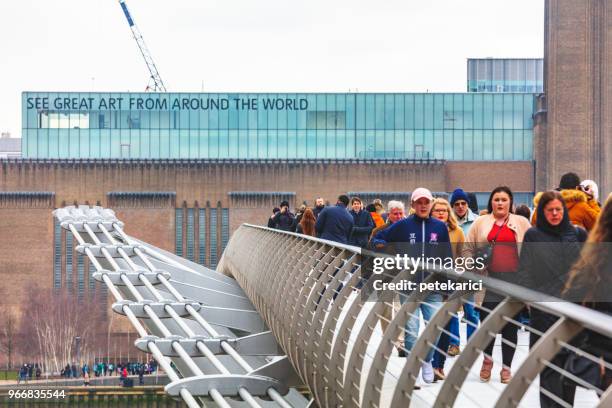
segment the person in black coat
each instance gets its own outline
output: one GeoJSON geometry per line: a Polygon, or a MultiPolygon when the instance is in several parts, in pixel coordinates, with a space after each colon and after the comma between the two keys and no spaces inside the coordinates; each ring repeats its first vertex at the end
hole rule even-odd
{"type": "Polygon", "coordinates": [[[533,290],[545,293],[551,296],[559,297],[564,287],[570,268],[579,257],[582,245],[586,240],[587,234],[584,229],[573,226],[570,222],[568,212],[560,193],[552,190],[543,194],[536,210],[537,212],[536,226],[529,229],[525,234],[520,258],[519,277],[521,284],[533,290]]]}
{"type": "Polygon", "coordinates": [[[145,368],[144,364],[141,364],[138,371],[139,381],[139,385],[144,385],[144,380],[145,368]]]}
{"type": "MultiPolygon", "coordinates": [[[[531,228],[525,233],[520,257],[519,276],[519,282],[530,289],[556,297],[560,297],[572,265],[579,259],[582,246],[588,236],[584,229],[573,226],[570,222],[568,212],[561,194],[555,191],[544,192],[537,206],[537,222],[535,227],[531,228]]],[[[540,375],[540,387],[558,396],[566,401],[571,405],[574,399],[575,387],[569,386],[559,379],[559,374],[551,368],[545,368],[540,375]]],[[[556,321],[557,317],[533,307],[531,311],[531,327],[541,332],[548,330],[556,321]]],[[[541,407],[555,407],[561,406],[544,394],[540,393],[541,407]]],[[[562,367],[565,356],[561,354],[553,358],[553,363],[562,367]]],[[[530,349],[539,340],[539,336],[532,332],[530,336],[530,349]]]]}
{"type": "Polygon", "coordinates": [[[318,197],[315,201],[315,206],[313,209],[313,211],[315,218],[319,218],[318,217],[322,210],[326,207],[324,199],[322,197],[318,197]]]}
{"type": "Polygon", "coordinates": [[[368,211],[364,210],[362,201],[357,197],[353,197],[351,200],[351,206],[352,208],[350,212],[354,222],[349,239],[349,244],[362,247],[366,247],[368,244],[370,235],[375,226],[372,217],[368,211]]]}
{"type": "Polygon", "coordinates": [[[273,208],[273,213],[268,220],[268,225],[267,223],[268,228],[275,228],[274,217],[276,214],[280,212],[280,208],[276,207],[273,208]]]}
{"type": "Polygon", "coordinates": [[[347,244],[354,222],[352,217],[347,210],[349,199],[345,194],[338,197],[337,205],[325,207],[320,213],[317,219],[315,226],[316,233],[319,238],[328,240],[344,244],[347,244]]]}
{"type": "MultiPolygon", "coordinates": [[[[610,194],[594,227],[591,231],[580,258],[570,271],[567,283],[562,294],[564,299],[612,316],[612,294],[610,290],[612,286],[612,194],[610,194]]],[[[571,341],[572,345],[589,354],[608,363],[612,362],[612,341],[610,337],[592,330],[585,329],[571,341]]],[[[583,363],[580,378],[604,391],[612,385],[612,370],[601,363],[597,364],[590,363],[590,367],[587,370],[583,363]]]]}
{"type": "Polygon", "coordinates": [[[286,200],[280,203],[280,211],[274,215],[272,219],[273,225],[274,223],[274,228],[285,231],[295,232],[296,225],[295,218],[294,214],[289,211],[289,204],[286,200]]]}

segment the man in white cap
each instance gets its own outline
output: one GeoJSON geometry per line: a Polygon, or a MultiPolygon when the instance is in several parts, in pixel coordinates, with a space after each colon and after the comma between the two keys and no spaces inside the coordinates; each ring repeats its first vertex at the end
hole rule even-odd
{"type": "MultiPolygon", "coordinates": [[[[397,222],[376,234],[371,243],[378,248],[394,242],[395,253],[415,258],[441,258],[444,265],[444,259],[452,259],[452,252],[447,227],[443,222],[435,218],[430,217],[430,212],[433,201],[433,196],[427,188],[418,188],[412,191],[411,204],[414,214],[407,218],[397,222]]],[[[422,314],[426,324],[441,306],[443,299],[442,293],[429,292],[416,310],[415,315],[407,320],[404,345],[407,353],[413,348],[419,333],[419,309],[422,314]]],[[[423,380],[427,383],[434,382],[434,374],[432,363],[434,349],[432,347],[427,354],[421,367],[423,380]]],[[[425,279],[428,274],[423,271],[418,271],[413,280],[418,283],[425,279]]],[[[402,294],[399,298],[403,303],[408,295],[402,294]]]]}

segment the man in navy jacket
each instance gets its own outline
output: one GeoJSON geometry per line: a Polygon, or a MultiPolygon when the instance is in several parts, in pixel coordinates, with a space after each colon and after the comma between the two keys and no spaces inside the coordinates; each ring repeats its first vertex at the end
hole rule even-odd
{"type": "Polygon", "coordinates": [[[372,241],[372,246],[379,247],[379,245],[385,246],[393,241],[396,254],[405,254],[411,257],[430,257],[452,258],[452,251],[448,231],[446,224],[430,216],[430,211],[433,199],[430,191],[424,188],[417,188],[412,194],[412,208],[416,211],[413,215],[397,222],[376,234],[372,241]]]}
{"type": "MultiPolygon", "coordinates": [[[[372,242],[375,247],[381,245],[385,246],[389,243],[394,243],[394,248],[396,253],[416,258],[436,258],[441,257],[443,265],[446,259],[452,259],[452,251],[447,226],[442,222],[429,216],[433,201],[433,197],[430,191],[424,188],[417,188],[412,192],[411,204],[416,214],[397,222],[385,229],[377,233],[372,242]]],[[[415,313],[420,310],[423,315],[423,319],[427,323],[441,306],[443,297],[441,293],[429,292],[415,313]]],[[[405,352],[409,352],[413,347],[419,332],[419,318],[418,315],[409,318],[406,324],[405,341],[405,352]]],[[[427,383],[433,382],[434,376],[432,361],[434,349],[432,348],[425,358],[421,368],[423,380],[427,383]]],[[[427,275],[423,272],[417,272],[416,282],[422,281],[427,275]]],[[[399,296],[403,304],[406,300],[407,295],[403,294],[399,296]]]]}
{"type": "Polygon", "coordinates": [[[338,197],[337,205],[325,207],[320,213],[317,219],[315,226],[316,233],[319,238],[328,240],[344,244],[347,244],[351,232],[354,224],[353,218],[347,210],[349,199],[345,194],[338,197]]]}
{"type": "Polygon", "coordinates": [[[369,212],[363,209],[363,205],[361,199],[357,197],[353,197],[351,200],[351,206],[353,208],[349,212],[353,219],[354,223],[349,239],[349,244],[362,247],[366,247],[369,241],[370,235],[375,226],[372,217],[369,212]]]}

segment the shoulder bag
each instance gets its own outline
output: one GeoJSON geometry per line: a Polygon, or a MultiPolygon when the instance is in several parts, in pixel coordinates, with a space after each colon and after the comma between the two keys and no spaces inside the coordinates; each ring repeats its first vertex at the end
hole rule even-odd
{"type": "Polygon", "coordinates": [[[504,222],[495,235],[491,242],[486,244],[485,246],[481,247],[476,250],[476,257],[483,259],[482,263],[486,266],[490,265],[492,261],[493,255],[493,250],[496,241],[501,231],[508,221],[509,216],[504,222]]]}

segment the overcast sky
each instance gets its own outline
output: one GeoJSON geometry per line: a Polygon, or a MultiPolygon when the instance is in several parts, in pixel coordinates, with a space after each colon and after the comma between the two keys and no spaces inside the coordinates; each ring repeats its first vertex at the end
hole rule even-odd
{"type": "MultiPolygon", "coordinates": [[[[301,2],[282,0],[127,0],[127,4],[149,47],[169,91],[254,92],[343,92],[356,89],[360,92],[393,91],[463,92],[466,88],[466,59],[470,57],[543,57],[544,0],[388,0],[378,1],[346,0],[305,0],[301,2]]],[[[11,131],[13,137],[21,135],[21,91],[144,91],[148,80],[147,71],[117,0],[1,0],[0,8],[0,131],[11,131]]]]}

